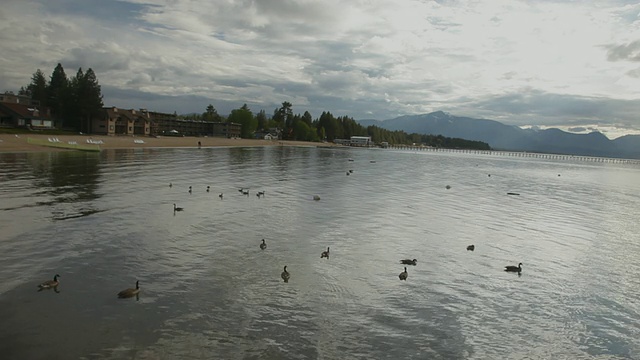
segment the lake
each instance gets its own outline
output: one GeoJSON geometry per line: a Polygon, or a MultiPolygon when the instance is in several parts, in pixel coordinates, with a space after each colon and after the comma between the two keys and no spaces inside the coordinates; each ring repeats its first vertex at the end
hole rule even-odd
{"type": "Polygon", "coordinates": [[[304,147],[257,147],[251,148],[155,149],[106,150],[96,154],[75,152],[33,153],[0,153],[0,352],[2,359],[532,359],[640,359],[640,221],[640,168],[636,165],[453,153],[434,153],[376,149],[347,149],[304,147]],[[140,280],[140,296],[118,300],[117,292],[134,286],[140,280]],[[38,292],[37,285],[59,273],[59,287],[38,292]],[[408,279],[400,282],[401,259],[415,259],[418,265],[407,265],[408,279]],[[504,267],[522,262],[522,274],[504,272],[504,267]],[[292,278],[285,284],[280,276],[285,264],[292,278]],[[319,257],[330,246],[329,260],[319,257]],[[185,211],[173,212],[174,203],[185,211]],[[258,246],[265,238],[266,250],[258,246]]]}

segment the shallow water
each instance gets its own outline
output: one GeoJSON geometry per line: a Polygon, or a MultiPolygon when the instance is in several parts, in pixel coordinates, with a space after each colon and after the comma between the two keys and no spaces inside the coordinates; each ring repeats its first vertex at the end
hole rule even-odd
{"type": "Polygon", "coordinates": [[[495,157],[490,155],[409,152],[386,150],[259,147],[255,148],[159,149],[110,150],[99,153],[46,153],[0,154],[0,327],[0,353],[4,359],[421,359],[640,358],[639,233],[640,169],[631,165],[495,157]],[[117,292],[133,285],[140,279],[141,293],[137,299],[116,299],[117,292]],[[405,283],[398,280],[402,258],[418,258],[405,283]],[[58,290],[37,291],[36,285],[60,273],[58,290]],[[503,272],[503,267],[523,262],[523,275],[503,272]],[[286,285],[279,276],[286,264],[292,279],[286,285]],[[331,249],[330,260],[319,258],[328,245],[331,249]],[[269,246],[263,252],[258,245],[263,237],[269,246]],[[186,208],[183,212],[173,212],[173,204],[186,208]],[[474,252],[464,250],[469,243],[477,246],[474,252]],[[249,188],[249,196],[241,195],[239,188],[249,188]]]}

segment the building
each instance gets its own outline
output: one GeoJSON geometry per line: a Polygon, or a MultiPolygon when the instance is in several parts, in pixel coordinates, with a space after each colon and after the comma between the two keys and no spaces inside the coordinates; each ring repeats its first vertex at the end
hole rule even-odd
{"type": "Polygon", "coordinates": [[[0,102],[0,127],[22,127],[32,129],[32,130],[53,129],[54,125],[48,108],[43,112],[36,107],[20,103],[0,102]]]}
{"type": "Polygon", "coordinates": [[[151,117],[149,112],[144,109],[137,110],[133,109],[128,110],[115,107],[103,108],[99,117],[93,119],[90,133],[102,135],[132,135],[143,136],[150,135],[151,131],[151,117]]]}
{"type": "Polygon", "coordinates": [[[350,145],[353,146],[370,146],[371,144],[371,137],[369,136],[351,136],[350,141],[350,145]]]}

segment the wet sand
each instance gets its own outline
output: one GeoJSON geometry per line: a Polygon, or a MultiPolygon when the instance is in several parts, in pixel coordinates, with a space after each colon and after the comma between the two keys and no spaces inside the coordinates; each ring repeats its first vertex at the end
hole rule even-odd
{"type": "Polygon", "coordinates": [[[145,148],[176,147],[192,147],[197,148],[200,141],[200,147],[222,147],[237,146],[241,147],[256,146],[336,146],[334,143],[326,143],[280,140],[245,139],[232,139],[217,137],[157,137],[109,136],[81,135],[60,135],[56,136],[37,134],[21,134],[17,135],[9,134],[0,134],[0,152],[36,152],[59,151],[74,151],[76,150],[63,149],[32,144],[27,143],[28,138],[42,139],[46,141],[50,138],[56,138],[61,142],[67,143],[72,140],[80,144],[86,144],[88,140],[101,143],[99,148],[106,149],[145,148]]]}

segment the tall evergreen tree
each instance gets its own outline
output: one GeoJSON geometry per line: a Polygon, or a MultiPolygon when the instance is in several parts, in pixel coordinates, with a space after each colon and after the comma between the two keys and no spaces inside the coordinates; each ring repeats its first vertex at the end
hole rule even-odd
{"type": "Polygon", "coordinates": [[[60,127],[64,127],[64,119],[65,115],[64,112],[66,107],[65,102],[67,102],[69,97],[69,81],[61,64],[58,63],[51,76],[47,90],[48,98],[47,104],[51,108],[53,116],[59,120],[60,127]]]}
{"type": "Polygon", "coordinates": [[[47,106],[48,100],[48,86],[47,81],[43,72],[39,69],[32,75],[31,83],[27,86],[27,90],[30,95],[32,100],[39,101],[41,109],[47,106]]]}
{"type": "Polygon", "coordinates": [[[260,112],[256,115],[257,125],[257,129],[260,130],[265,130],[268,126],[268,119],[264,110],[260,110],[260,112]]]}
{"type": "Polygon", "coordinates": [[[82,121],[81,124],[81,128],[88,132],[92,132],[92,119],[97,116],[98,116],[103,106],[103,97],[101,93],[101,87],[98,82],[96,75],[90,67],[81,79],[79,85],[78,98],[79,110],[82,121]]]}

